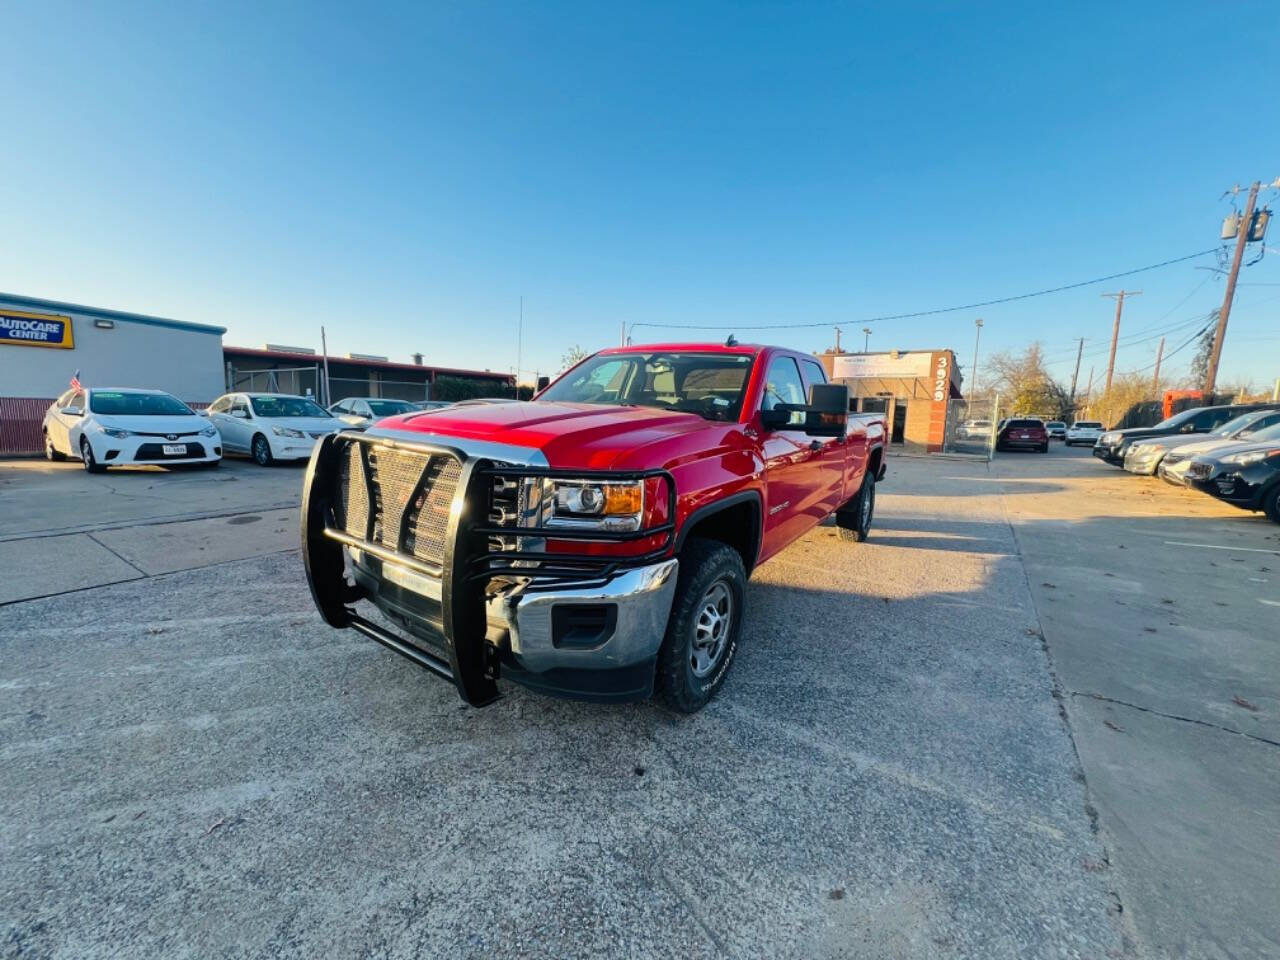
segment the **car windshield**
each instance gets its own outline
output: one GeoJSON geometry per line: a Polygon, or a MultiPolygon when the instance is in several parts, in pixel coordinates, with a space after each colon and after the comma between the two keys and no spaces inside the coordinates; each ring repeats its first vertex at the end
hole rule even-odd
{"type": "Polygon", "coordinates": [[[1275,412],[1271,410],[1255,410],[1241,415],[1226,422],[1210,432],[1210,436],[1231,437],[1243,431],[1251,424],[1275,412]]]}
{"type": "Polygon", "coordinates": [[[1241,431],[1236,435],[1237,439],[1246,439],[1251,442],[1269,442],[1275,440],[1280,439],[1280,422],[1257,430],[1245,430],[1241,431]]]}
{"type": "Polygon", "coordinates": [[[193,411],[178,399],[168,394],[116,391],[105,391],[93,390],[90,395],[90,408],[93,413],[105,415],[126,416],[164,416],[193,415],[193,411]]]}
{"type": "Polygon", "coordinates": [[[309,399],[302,397],[278,396],[250,397],[255,415],[267,418],[321,418],[328,419],[331,415],[309,399]]]}
{"type": "Polygon", "coordinates": [[[650,353],[601,354],[588,359],[539,395],[537,402],[557,402],[631,405],[694,413],[711,420],[735,421],[740,414],[754,355],[657,351],[650,353]]]}
{"type": "Polygon", "coordinates": [[[406,401],[379,399],[367,399],[367,403],[374,415],[380,417],[392,416],[409,412],[415,409],[412,403],[406,401]]]}

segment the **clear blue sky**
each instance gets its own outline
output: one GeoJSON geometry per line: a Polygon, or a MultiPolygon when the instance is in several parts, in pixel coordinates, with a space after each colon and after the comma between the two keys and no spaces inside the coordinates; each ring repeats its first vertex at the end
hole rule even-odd
{"type": "MultiPolygon", "coordinates": [[[[1280,175],[1274,4],[1149,3],[872,6],[862,10],[833,4],[410,4],[391,6],[127,3],[100,5],[41,2],[5,7],[0,290],[223,324],[230,344],[315,344],[325,323],[331,348],[502,370],[515,365],[517,300],[525,296],[524,368],[555,369],[566,347],[616,344],[622,323],[841,323],[857,345],[864,318],[995,298],[1123,270],[1215,246],[1229,186],[1280,175]]],[[[1222,279],[1187,263],[1081,291],[965,313],[873,324],[872,349],[954,346],[969,367],[975,315],[985,317],[984,352],[1039,340],[1069,378],[1076,336],[1087,336],[1085,368],[1105,365],[1113,305],[1098,294],[1121,286],[1146,292],[1126,306],[1126,334],[1189,322],[1221,302],[1222,279]]],[[[1280,375],[1280,225],[1269,257],[1243,273],[1221,375],[1260,384],[1280,375]]],[[[834,336],[828,328],[738,334],[818,350],[834,336]]],[[[1137,369],[1154,360],[1155,340],[1122,348],[1118,368],[1137,369]]],[[[637,327],[636,340],[700,335],[637,327]]]]}

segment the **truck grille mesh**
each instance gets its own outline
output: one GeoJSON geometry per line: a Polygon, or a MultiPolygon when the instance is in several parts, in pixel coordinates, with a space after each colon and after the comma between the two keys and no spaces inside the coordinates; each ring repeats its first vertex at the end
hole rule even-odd
{"type": "Polygon", "coordinates": [[[351,443],[343,460],[339,478],[340,487],[338,501],[340,508],[339,521],[348,534],[362,538],[366,535],[369,513],[368,493],[363,480],[360,445],[351,443]]]}
{"type": "Polygon", "coordinates": [[[350,442],[339,476],[338,506],[340,511],[339,522],[348,534],[364,540],[372,514],[372,541],[392,550],[407,552],[422,561],[436,565],[443,563],[449,517],[454,494],[461,472],[461,465],[454,457],[370,445],[365,448],[368,471],[368,488],[362,481],[361,442],[350,442]]]}

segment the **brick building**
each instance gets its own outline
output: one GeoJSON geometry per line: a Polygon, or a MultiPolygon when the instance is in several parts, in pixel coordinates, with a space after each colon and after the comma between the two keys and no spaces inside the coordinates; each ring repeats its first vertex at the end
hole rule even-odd
{"type": "Polygon", "coordinates": [[[951,400],[961,399],[961,379],[952,349],[936,349],[869,353],[825,352],[817,356],[832,381],[848,384],[852,408],[860,412],[883,412],[889,419],[893,442],[921,452],[937,452],[943,449],[951,400]]]}

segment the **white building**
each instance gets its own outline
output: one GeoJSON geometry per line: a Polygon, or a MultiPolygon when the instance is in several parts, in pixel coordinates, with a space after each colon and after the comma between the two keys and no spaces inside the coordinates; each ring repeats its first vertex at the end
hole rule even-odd
{"type": "Polygon", "coordinates": [[[126,386],[161,389],[196,407],[208,404],[224,392],[222,337],[226,328],[0,293],[0,454],[36,452],[42,449],[39,431],[45,409],[65,388],[77,369],[82,383],[92,386],[126,386]]]}

